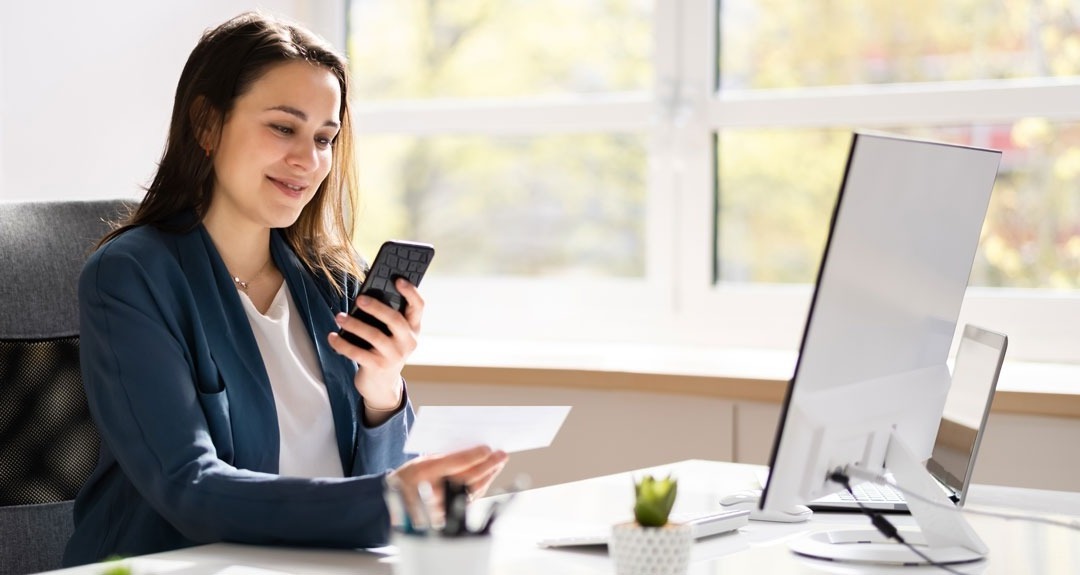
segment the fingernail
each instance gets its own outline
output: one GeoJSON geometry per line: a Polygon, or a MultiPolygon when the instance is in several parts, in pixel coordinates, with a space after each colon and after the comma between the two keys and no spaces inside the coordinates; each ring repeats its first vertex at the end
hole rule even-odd
{"type": "Polygon", "coordinates": [[[334,319],[336,324],[340,326],[341,326],[344,321],[347,317],[347,315],[343,313],[339,313],[335,315],[334,319]]]}
{"type": "Polygon", "coordinates": [[[362,307],[365,307],[370,304],[371,300],[371,298],[367,296],[360,296],[357,301],[358,305],[362,307]]]}

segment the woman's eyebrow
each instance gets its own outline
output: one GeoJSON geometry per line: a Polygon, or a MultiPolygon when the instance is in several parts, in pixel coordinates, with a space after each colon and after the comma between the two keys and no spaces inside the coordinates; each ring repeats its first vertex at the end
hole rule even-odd
{"type": "MultiPolygon", "coordinates": [[[[305,122],[308,121],[308,115],[303,111],[291,106],[285,105],[278,105],[267,108],[267,111],[273,110],[280,111],[290,114],[305,122]]],[[[336,128],[334,129],[340,128],[340,124],[336,121],[332,120],[328,120],[322,125],[326,126],[336,128]]]]}

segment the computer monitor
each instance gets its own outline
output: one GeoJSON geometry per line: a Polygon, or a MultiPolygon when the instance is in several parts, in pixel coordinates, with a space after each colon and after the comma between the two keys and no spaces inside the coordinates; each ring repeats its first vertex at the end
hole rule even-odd
{"type": "MultiPolygon", "coordinates": [[[[760,502],[763,509],[781,509],[794,504],[805,504],[843,487],[827,479],[833,471],[853,467],[880,473],[889,470],[901,487],[951,506],[922,464],[930,455],[951,381],[947,360],[1000,158],[998,151],[857,132],[853,138],[809,312],[796,368],[788,389],[771,458],[771,471],[760,502]]],[[[931,559],[941,562],[971,561],[986,555],[986,547],[961,517],[909,497],[909,507],[920,527],[931,559]]],[[[813,535],[791,546],[797,553],[840,560],[916,563],[922,560],[904,547],[894,544],[840,545],[874,538],[865,533],[813,535]]],[[[918,536],[907,539],[921,544],[918,536]]]]}

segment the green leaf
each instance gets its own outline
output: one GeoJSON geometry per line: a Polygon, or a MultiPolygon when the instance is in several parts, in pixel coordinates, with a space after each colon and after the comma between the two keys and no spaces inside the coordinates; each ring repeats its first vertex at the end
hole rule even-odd
{"type": "Polygon", "coordinates": [[[639,481],[635,483],[635,493],[636,499],[634,509],[635,520],[641,525],[648,527],[658,527],[666,524],[677,494],[677,481],[669,476],[661,480],[657,480],[650,475],[646,475],[639,481]]]}
{"type": "Polygon", "coordinates": [[[111,564],[100,575],[132,575],[132,569],[127,565],[119,562],[124,558],[119,556],[110,556],[105,560],[111,564]]]}

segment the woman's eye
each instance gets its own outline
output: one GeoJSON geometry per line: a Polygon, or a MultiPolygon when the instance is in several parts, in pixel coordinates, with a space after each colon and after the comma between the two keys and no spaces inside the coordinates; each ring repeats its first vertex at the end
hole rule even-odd
{"type": "Polygon", "coordinates": [[[335,139],[333,138],[317,137],[315,140],[317,144],[321,148],[325,148],[329,147],[333,145],[335,139]]]}
{"type": "Polygon", "coordinates": [[[286,126],[273,124],[271,127],[280,133],[285,135],[289,135],[293,134],[292,128],[286,126]]]}

